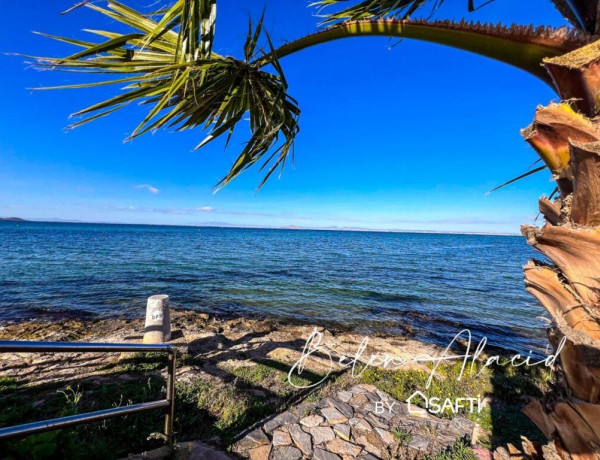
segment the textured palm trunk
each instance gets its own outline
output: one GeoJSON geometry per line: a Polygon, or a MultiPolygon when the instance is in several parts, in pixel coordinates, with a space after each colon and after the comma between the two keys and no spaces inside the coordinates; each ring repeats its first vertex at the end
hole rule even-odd
{"type": "Polygon", "coordinates": [[[542,196],[538,206],[546,222],[542,228],[525,226],[521,229],[529,243],[546,257],[547,262],[531,261],[524,267],[527,290],[536,297],[555,320],[548,337],[555,348],[564,340],[557,370],[557,382],[554,390],[541,401],[534,401],[525,408],[525,412],[552,442],[543,449],[545,458],[600,459],[600,121],[595,118],[600,113],[600,41],[563,56],[546,60],[545,64],[564,103],[538,109],[533,124],[523,132],[524,138],[531,144],[553,173],[559,192],[555,201],[542,196]]]}

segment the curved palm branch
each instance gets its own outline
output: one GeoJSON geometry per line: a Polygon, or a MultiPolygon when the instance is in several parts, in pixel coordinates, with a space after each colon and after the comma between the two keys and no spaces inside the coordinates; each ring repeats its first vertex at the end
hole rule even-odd
{"type": "MultiPolygon", "coordinates": [[[[551,27],[513,26],[508,27],[500,25],[445,21],[379,19],[371,20],[346,21],[329,27],[310,35],[288,43],[275,50],[277,57],[282,58],[306,48],[326,42],[348,37],[365,36],[382,36],[417,39],[454,47],[504,62],[529,72],[552,86],[552,79],[541,65],[544,58],[561,55],[587,44],[593,39],[590,35],[564,27],[556,29],[551,27]]],[[[259,58],[259,64],[268,63],[270,56],[259,58]]]]}
{"type": "MultiPolygon", "coordinates": [[[[443,5],[446,0],[362,0],[350,6],[344,7],[349,4],[349,0],[318,0],[312,4],[325,11],[323,23],[331,23],[348,20],[375,19],[387,18],[400,19],[408,19],[418,10],[425,6],[431,6],[431,15],[443,5]],[[339,5],[343,9],[337,12],[327,13],[326,8],[339,5]]],[[[551,0],[557,9],[575,28],[591,34],[598,34],[598,16],[600,5],[598,1],[582,0],[551,0]]],[[[468,12],[472,12],[494,1],[495,0],[482,0],[478,3],[474,0],[466,0],[468,12]]]]}

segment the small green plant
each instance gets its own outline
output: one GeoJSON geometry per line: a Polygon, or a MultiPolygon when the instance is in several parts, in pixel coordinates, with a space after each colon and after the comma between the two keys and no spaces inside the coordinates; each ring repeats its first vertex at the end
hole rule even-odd
{"type": "Polygon", "coordinates": [[[62,393],[65,397],[67,403],[71,405],[77,406],[81,400],[83,396],[83,391],[81,391],[79,385],[74,389],[69,385],[63,389],[56,390],[58,393],[62,393]]]}
{"type": "Polygon", "coordinates": [[[166,367],[167,363],[167,356],[163,353],[134,353],[131,357],[124,360],[120,363],[120,370],[124,372],[139,373],[143,373],[157,371],[166,367]]]}
{"type": "Polygon", "coordinates": [[[307,403],[313,402],[317,402],[321,400],[323,395],[322,396],[322,392],[319,390],[317,390],[312,392],[305,398],[304,402],[309,402],[307,403]]]}
{"type": "Polygon", "coordinates": [[[393,431],[393,435],[396,442],[401,446],[405,446],[409,444],[412,439],[412,436],[411,432],[406,429],[402,427],[396,427],[393,431]]]}
{"type": "Polygon", "coordinates": [[[0,378],[0,395],[7,393],[12,392],[17,389],[17,381],[15,378],[7,376],[3,376],[1,377],[0,378]]]}
{"type": "Polygon", "coordinates": [[[452,445],[445,450],[437,454],[428,460],[477,460],[477,458],[473,452],[467,439],[465,438],[459,439],[452,445]]]}
{"type": "Polygon", "coordinates": [[[18,441],[13,446],[12,451],[21,458],[44,459],[53,458],[58,453],[60,440],[58,439],[59,431],[53,431],[49,432],[32,435],[18,441]]]}
{"type": "Polygon", "coordinates": [[[288,381],[288,375],[286,374],[283,379],[284,382],[289,384],[290,383],[296,387],[300,387],[302,388],[307,387],[313,384],[314,383],[310,378],[306,378],[296,375],[298,374],[293,374],[290,376],[288,381]]]}
{"type": "Polygon", "coordinates": [[[223,385],[211,379],[198,378],[192,383],[184,383],[176,385],[176,400],[175,405],[177,409],[175,422],[177,431],[184,433],[187,439],[207,439],[219,436],[225,445],[229,444],[237,433],[273,412],[274,407],[265,400],[232,385],[223,385]]]}
{"type": "Polygon", "coordinates": [[[78,413],[78,407],[81,400],[83,396],[83,392],[78,385],[76,389],[73,389],[70,385],[62,389],[57,390],[57,393],[63,394],[66,402],[66,404],[59,413],[62,416],[74,415],[78,413]]]}
{"type": "Polygon", "coordinates": [[[278,373],[277,370],[262,363],[258,363],[248,366],[242,366],[228,369],[233,375],[246,382],[253,385],[258,385],[266,383],[266,382],[275,379],[278,373]]]}

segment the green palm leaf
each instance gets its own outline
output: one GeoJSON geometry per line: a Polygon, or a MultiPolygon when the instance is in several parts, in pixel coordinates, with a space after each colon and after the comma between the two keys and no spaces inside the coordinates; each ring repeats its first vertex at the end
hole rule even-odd
{"type": "MultiPolygon", "coordinates": [[[[409,18],[418,10],[427,5],[431,6],[431,14],[441,7],[445,0],[363,0],[338,12],[324,14],[325,19],[323,23],[329,23],[348,20],[375,19],[387,18],[400,19],[405,19],[409,18]]],[[[319,0],[310,5],[319,7],[322,10],[328,7],[339,5],[341,6],[349,4],[348,0],[319,0]]],[[[476,5],[474,0],[467,0],[467,6],[469,13],[490,3],[495,0],[485,0],[480,4],[476,5]]]]}
{"type": "Polygon", "coordinates": [[[287,94],[288,86],[268,36],[270,56],[259,55],[256,63],[258,42],[262,32],[263,16],[256,27],[250,26],[244,49],[245,61],[218,55],[212,52],[216,10],[216,0],[178,0],[169,8],[157,14],[143,14],[113,0],[108,0],[106,8],[90,4],[86,6],[134,29],[131,34],[99,30],[87,30],[92,34],[105,40],[98,43],[48,35],[47,37],[77,46],[84,49],[63,58],[33,57],[39,66],[53,69],[125,75],[107,80],[38,89],[71,89],[125,83],[121,93],[76,112],[73,116],[82,118],[69,127],[76,127],[110,114],[135,102],[151,106],[148,113],[132,132],[128,139],[165,127],[181,130],[199,127],[207,132],[207,137],[195,148],[199,148],[223,135],[227,135],[227,142],[240,121],[248,116],[251,136],[229,172],[216,186],[222,187],[244,170],[260,161],[267,174],[259,188],[278,167],[283,167],[292,149],[298,126],[299,109],[295,100],[287,94]],[[261,69],[271,63],[275,73],[261,69]]]}
{"type": "Polygon", "coordinates": [[[486,193],[486,194],[490,194],[498,190],[516,182],[537,173],[542,171],[548,167],[544,165],[528,171],[526,173],[519,175],[519,176],[507,181],[500,185],[495,187],[491,190],[486,193]]]}

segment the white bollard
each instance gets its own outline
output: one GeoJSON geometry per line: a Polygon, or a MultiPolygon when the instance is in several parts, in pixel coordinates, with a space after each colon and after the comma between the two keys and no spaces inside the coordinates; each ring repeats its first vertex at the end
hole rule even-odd
{"type": "Polygon", "coordinates": [[[150,344],[164,343],[171,339],[170,322],[169,295],[155,295],[148,298],[145,323],[145,331],[143,339],[143,343],[150,344]]]}

